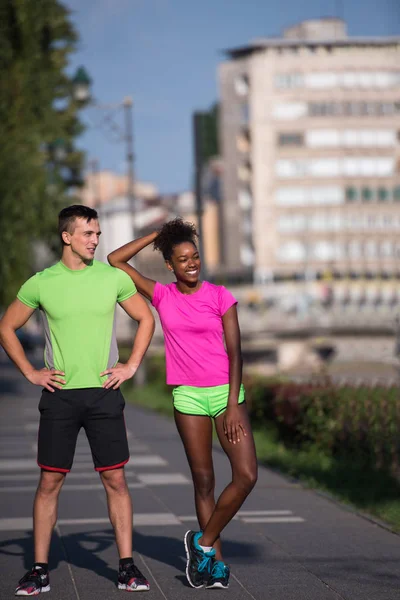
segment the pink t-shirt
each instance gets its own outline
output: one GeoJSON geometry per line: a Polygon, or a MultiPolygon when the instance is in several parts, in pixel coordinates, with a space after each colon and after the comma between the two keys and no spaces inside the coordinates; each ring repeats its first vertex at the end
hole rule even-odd
{"type": "Polygon", "coordinates": [[[205,280],[198,291],[190,295],[182,294],[174,283],[163,285],[157,282],[155,286],[152,302],[159,315],[164,334],[166,358],[167,385],[186,385],[200,387],[218,386],[229,383],[229,360],[224,345],[222,315],[233,305],[238,302],[225,287],[212,284],[205,280]]]}

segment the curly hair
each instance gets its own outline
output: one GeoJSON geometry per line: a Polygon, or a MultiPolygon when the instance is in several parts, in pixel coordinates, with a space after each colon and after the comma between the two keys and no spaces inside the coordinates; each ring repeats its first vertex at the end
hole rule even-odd
{"type": "Polygon", "coordinates": [[[171,260],[174,247],[184,242],[190,242],[196,246],[196,242],[198,235],[195,227],[192,223],[184,221],[179,217],[164,224],[160,230],[158,235],[155,239],[153,244],[154,250],[159,250],[162,254],[165,260],[171,260]]]}

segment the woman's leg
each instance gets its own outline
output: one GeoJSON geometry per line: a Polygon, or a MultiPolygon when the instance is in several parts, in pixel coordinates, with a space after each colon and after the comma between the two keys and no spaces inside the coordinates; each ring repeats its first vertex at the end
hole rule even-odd
{"type": "MultiPolygon", "coordinates": [[[[179,412],[175,409],[174,413],[176,425],[184,446],[189,465],[191,470],[194,487],[195,502],[196,512],[199,523],[200,529],[204,530],[215,508],[215,499],[214,495],[215,481],[212,457],[212,423],[210,417],[206,416],[188,415],[179,412]]],[[[217,536],[211,545],[216,549],[216,556],[218,560],[222,560],[220,541],[217,536]]]]}
{"type": "Polygon", "coordinates": [[[215,420],[217,433],[222,447],[229,459],[232,470],[232,482],[224,489],[206,526],[203,530],[203,534],[199,541],[202,546],[212,546],[224,528],[235,515],[254,486],[257,480],[257,461],[253,436],[245,403],[240,405],[242,421],[247,433],[246,437],[242,435],[239,443],[233,444],[228,441],[223,429],[223,414],[219,415],[215,420]]]}

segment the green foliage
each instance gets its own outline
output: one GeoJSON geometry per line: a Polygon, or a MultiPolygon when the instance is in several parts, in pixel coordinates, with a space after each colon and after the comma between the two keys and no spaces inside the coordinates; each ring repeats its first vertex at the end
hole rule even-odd
{"type": "Polygon", "coordinates": [[[34,249],[36,241],[44,241],[54,247],[58,212],[62,206],[72,203],[66,195],[71,169],[80,169],[83,155],[73,149],[74,138],[83,130],[77,116],[78,107],[71,98],[71,82],[65,73],[70,53],[74,51],[77,36],[70,22],[68,10],[58,0],[0,0],[0,138],[2,142],[0,152],[0,307],[8,304],[13,298],[18,288],[34,269],[34,249]],[[62,139],[68,152],[63,160],[56,160],[49,150],[56,139],[62,139]]]}
{"type": "Polygon", "coordinates": [[[196,143],[198,151],[198,157],[199,165],[204,166],[210,158],[216,157],[219,153],[218,134],[218,115],[219,109],[218,104],[214,104],[208,112],[199,112],[195,113],[196,131],[196,143]]]}
{"type": "Polygon", "coordinates": [[[312,447],[328,456],[350,458],[365,466],[397,473],[399,469],[400,451],[398,436],[400,425],[400,396],[398,387],[387,388],[381,387],[336,387],[326,382],[314,385],[310,384],[279,383],[265,379],[251,379],[245,383],[249,400],[250,412],[253,424],[261,427],[268,423],[273,424],[281,440],[289,447],[306,449],[312,447]]]}
{"type": "MultiPolygon", "coordinates": [[[[258,459],[265,464],[301,481],[311,487],[326,491],[342,501],[389,522],[400,532],[400,484],[396,462],[398,454],[398,436],[400,412],[400,398],[398,389],[337,387],[330,385],[329,381],[314,384],[300,385],[275,378],[245,377],[246,401],[251,416],[258,459]]],[[[126,381],[123,391],[127,400],[171,417],[173,413],[171,391],[165,383],[165,356],[147,357],[149,383],[145,387],[136,388],[126,381]]]]}

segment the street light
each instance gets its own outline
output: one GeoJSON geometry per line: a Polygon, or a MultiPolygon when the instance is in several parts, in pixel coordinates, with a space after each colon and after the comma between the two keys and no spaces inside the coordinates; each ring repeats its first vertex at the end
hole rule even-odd
{"type": "Polygon", "coordinates": [[[86,70],[81,65],[77,70],[72,80],[73,88],[73,96],[77,102],[86,102],[90,100],[91,96],[90,88],[92,81],[86,70]]]}

